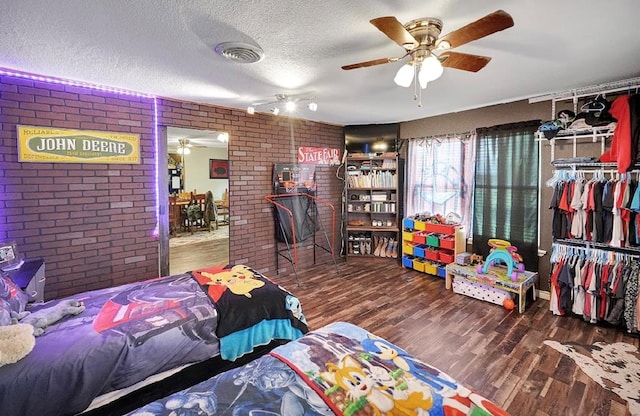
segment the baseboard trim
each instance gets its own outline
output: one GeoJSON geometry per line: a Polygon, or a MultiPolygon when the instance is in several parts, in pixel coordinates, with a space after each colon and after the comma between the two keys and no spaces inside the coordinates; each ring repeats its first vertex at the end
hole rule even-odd
{"type": "Polygon", "coordinates": [[[546,300],[550,300],[550,292],[537,289],[536,290],[537,294],[537,298],[545,299],[546,300]]]}

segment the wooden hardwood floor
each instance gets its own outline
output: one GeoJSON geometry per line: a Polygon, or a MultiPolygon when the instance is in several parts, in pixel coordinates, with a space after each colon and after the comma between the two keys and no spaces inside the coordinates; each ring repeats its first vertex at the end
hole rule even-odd
{"type": "Polygon", "coordinates": [[[176,274],[181,273],[199,268],[221,264],[229,264],[229,240],[226,238],[189,244],[171,248],[169,259],[170,274],[176,274]]]}
{"type": "Polygon", "coordinates": [[[524,314],[444,290],[444,280],[406,269],[389,259],[349,259],[348,263],[340,263],[340,275],[336,274],[333,263],[298,272],[302,284],[297,288],[294,276],[268,276],[273,280],[287,288],[299,298],[311,330],[334,321],[347,321],[358,325],[394,343],[449,374],[459,381],[502,406],[513,415],[628,415],[626,403],[615,394],[601,387],[587,376],[570,359],[542,343],[548,339],[564,342],[571,341],[590,344],[597,341],[615,342],[622,341],[638,346],[640,339],[627,335],[622,328],[607,328],[586,323],[577,318],[552,316],[548,301],[539,299],[529,304],[524,314]]]}

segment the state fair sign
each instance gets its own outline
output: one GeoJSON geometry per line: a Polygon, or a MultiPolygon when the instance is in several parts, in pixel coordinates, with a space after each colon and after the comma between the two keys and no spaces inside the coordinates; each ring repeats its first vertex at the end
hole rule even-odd
{"type": "Polygon", "coordinates": [[[18,161],[23,162],[76,163],[140,164],[140,135],[129,133],[108,132],[84,130],[73,130],[47,127],[25,126],[18,126],[18,161]]]}
{"type": "Polygon", "coordinates": [[[303,164],[330,165],[340,165],[340,149],[333,148],[298,147],[298,163],[303,164]]]}

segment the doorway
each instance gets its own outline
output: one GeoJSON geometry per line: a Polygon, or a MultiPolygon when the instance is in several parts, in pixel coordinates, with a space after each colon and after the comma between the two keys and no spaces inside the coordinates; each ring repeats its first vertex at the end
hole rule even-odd
{"type": "Polygon", "coordinates": [[[204,267],[229,263],[229,215],[228,198],[229,182],[227,170],[222,168],[228,165],[228,134],[224,132],[166,127],[168,185],[167,186],[168,198],[160,203],[168,207],[169,225],[168,230],[168,274],[176,274],[204,267]],[[206,195],[210,190],[212,199],[207,207],[206,195]],[[213,218],[204,212],[213,209],[213,218]]]}

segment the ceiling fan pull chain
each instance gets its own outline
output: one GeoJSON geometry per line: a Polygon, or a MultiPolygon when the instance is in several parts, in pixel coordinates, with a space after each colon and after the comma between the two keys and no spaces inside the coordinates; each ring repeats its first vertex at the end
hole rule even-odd
{"type": "MultiPolygon", "coordinates": [[[[418,107],[421,107],[421,92],[419,87],[418,86],[418,71],[414,70],[414,78],[413,84],[414,88],[414,95],[413,100],[419,100],[418,107]]],[[[414,69],[415,69],[416,68],[414,64],[414,69]]]]}

